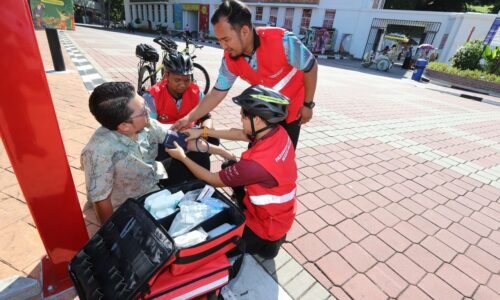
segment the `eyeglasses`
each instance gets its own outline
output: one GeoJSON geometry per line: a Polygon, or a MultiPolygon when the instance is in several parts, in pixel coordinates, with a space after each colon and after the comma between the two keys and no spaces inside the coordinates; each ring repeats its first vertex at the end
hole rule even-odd
{"type": "Polygon", "coordinates": [[[129,119],[134,119],[134,118],[147,116],[149,113],[149,109],[146,105],[146,103],[144,103],[141,109],[141,111],[139,115],[129,117],[129,119]]]}

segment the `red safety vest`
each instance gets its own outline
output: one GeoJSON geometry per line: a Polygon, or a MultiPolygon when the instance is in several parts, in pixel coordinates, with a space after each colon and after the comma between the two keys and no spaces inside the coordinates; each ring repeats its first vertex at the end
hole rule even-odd
{"type": "Polygon", "coordinates": [[[177,110],[176,101],[169,92],[167,86],[167,80],[163,80],[150,88],[149,92],[154,98],[158,117],[158,121],[164,124],[172,124],[185,116],[197,106],[200,101],[199,94],[199,88],[196,84],[192,83],[187,88],[182,97],[182,102],[180,110],[177,110]]]}
{"type": "Polygon", "coordinates": [[[240,77],[252,85],[260,84],[274,89],[289,97],[291,102],[288,108],[288,115],[286,119],[286,124],[297,120],[297,115],[304,102],[304,87],[303,72],[290,65],[287,60],[283,44],[283,38],[285,30],[281,28],[255,28],[260,39],[260,46],[256,49],[257,61],[257,72],[252,68],[242,55],[235,59],[230,58],[229,54],[224,50],[224,54],[228,69],[234,74],[240,77]]]}
{"type": "Polygon", "coordinates": [[[270,188],[264,187],[259,184],[246,185],[246,194],[243,201],[246,207],[245,213],[246,219],[246,224],[255,234],[264,239],[271,241],[275,241],[283,237],[290,229],[294,220],[296,209],[296,191],[297,169],[293,145],[287,133],[283,127],[279,126],[277,132],[271,137],[258,141],[249,149],[242,154],[242,159],[254,161],[264,168],[274,177],[278,184],[276,187],[270,188]]]}

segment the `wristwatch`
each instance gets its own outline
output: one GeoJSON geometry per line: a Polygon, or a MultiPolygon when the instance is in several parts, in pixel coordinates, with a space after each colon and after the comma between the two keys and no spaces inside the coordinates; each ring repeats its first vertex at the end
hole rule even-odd
{"type": "Polygon", "coordinates": [[[310,109],[313,109],[315,106],[315,102],[311,101],[309,102],[304,102],[303,105],[304,106],[310,109]]]}

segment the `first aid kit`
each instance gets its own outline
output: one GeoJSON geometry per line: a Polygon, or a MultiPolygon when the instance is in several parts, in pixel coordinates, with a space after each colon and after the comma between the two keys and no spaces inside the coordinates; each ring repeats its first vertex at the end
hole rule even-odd
{"type": "Polygon", "coordinates": [[[135,199],[129,199],[116,210],[110,218],[76,255],[69,264],[70,276],[80,299],[191,299],[217,290],[229,282],[231,268],[226,253],[236,247],[241,248],[245,217],[239,208],[221,192],[201,181],[193,181],[168,188],[168,192],[162,191],[151,193],[135,199]],[[162,198],[171,205],[177,201],[178,206],[172,209],[172,213],[163,218],[152,215],[145,206],[155,205],[160,209],[166,209],[160,204],[162,198]],[[170,228],[176,224],[174,237],[170,228]],[[184,196],[179,200],[180,191],[184,196]],[[182,214],[187,209],[188,214],[182,214]]]}

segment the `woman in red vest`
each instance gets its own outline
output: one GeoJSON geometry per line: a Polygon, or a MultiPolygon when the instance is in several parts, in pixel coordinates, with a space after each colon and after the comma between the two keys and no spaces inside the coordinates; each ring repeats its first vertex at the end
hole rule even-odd
{"type": "MultiPolygon", "coordinates": [[[[201,179],[214,186],[219,187],[225,186],[234,187],[244,186],[245,193],[242,199],[237,199],[246,216],[246,226],[243,237],[246,242],[247,252],[259,255],[264,258],[272,258],[276,256],[290,229],[294,220],[296,208],[296,191],[297,169],[295,161],[295,153],[292,142],[284,128],[279,123],[287,117],[289,101],[287,97],[273,90],[257,84],[245,90],[240,96],[233,98],[234,102],[241,106],[241,118],[243,129],[219,130],[208,129],[208,136],[224,139],[250,142],[249,149],[242,154],[241,160],[217,173],[213,173],[201,167],[186,156],[182,148],[167,150],[170,155],[185,164],[197,178],[201,179]]],[[[198,129],[188,129],[189,139],[196,139],[204,132],[198,129]]]]}
{"type": "MultiPolygon", "coordinates": [[[[143,96],[150,110],[150,117],[164,124],[172,124],[185,116],[201,102],[204,96],[198,85],[192,81],[193,65],[191,58],[187,55],[177,52],[164,57],[163,63],[165,74],[162,81],[151,87],[143,96]]],[[[159,145],[157,161],[161,161],[171,173],[176,175],[170,177],[165,184],[175,184],[195,178],[189,170],[183,164],[176,160],[171,158],[164,150],[164,145],[159,145]]],[[[206,169],[210,170],[210,159],[208,153],[194,152],[188,152],[188,156],[206,169]]],[[[196,121],[191,123],[190,126],[198,126],[202,128],[212,128],[213,124],[209,113],[196,121]]],[[[226,159],[233,159],[232,154],[221,148],[220,151],[226,159]]],[[[219,140],[212,138],[207,141],[212,145],[219,146],[219,140]]]]}

